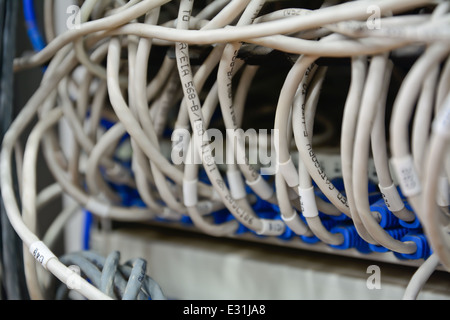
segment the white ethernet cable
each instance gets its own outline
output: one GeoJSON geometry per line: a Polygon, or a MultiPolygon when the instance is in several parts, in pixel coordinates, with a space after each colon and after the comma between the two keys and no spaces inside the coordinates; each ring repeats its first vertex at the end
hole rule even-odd
{"type": "Polygon", "coordinates": [[[428,107],[435,104],[435,98],[436,86],[438,82],[439,68],[437,65],[433,70],[431,70],[424,81],[422,90],[421,90],[415,113],[413,125],[411,150],[413,155],[416,168],[419,170],[419,176],[424,176],[422,171],[424,155],[426,154],[426,147],[428,142],[431,123],[433,115],[433,108],[428,107]]]}
{"type": "Polygon", "coordinates": [[[391,150],[392,154],[391,161],[404,195],[408,198],[412,207],[414,208],[420,219],[421,212],[420,197],[422,190],[422,184],[419,177],[409,148],[408,137],[408,125],[411,118],[413,104],[418,95],[423,82],[424,76],[429,70],[434,68],[439,62],[447,56],[450,51],[450,47],[444,44],[437,43],[428,47],[424,53],[414,65],[404,80],[396,99],[394,106],[390,127],[390,131],[392,135],[391,144],[391,150]]]}
{"type": "MultiPolygon", "coordinates": [[[[229,91],[232,86],[232,76],[235,65],[235,61],[242,43],[236,42],[226,45],[220,61],[217,75],[219,100],[227,134],[230,132],[237,133],[237,152],[230,150],[235,158],[245,178],[246,182],[255,192],[259,196],[263,199],[273,201],[273,194],[271,188],[255,169],[249,164],[245,156],[244,147],[244,142],[238,128],[236,113],[236,109],[234,105],[233,98],[229,91]]],[[[250,1],[236,25],[238,26],[251,24],[265,3],[265,1],[250,1]]],[[[240,190],[241,195],[236,191],[239,200],[245,197],[244,190],[240,187],[243,183],[239,181],[240,176],[233,173],[238,171],[234,164],[229,164],[229,173],[230,177],[237,177],[230,181],[230,190],[236,189],[240,190]]]]}
{"type": "MultiPolygon", "coordinates": [[[[204,44],[221,43],[244,40],[250,41],[255,38],[263,38],[277,34],[284,34],[314,28],[344,20],[364,19],[368,17],[367,9],[369,5],[377,6],[381,13],[390,11],[395,12],[409,9],[432,3],[432,0],[413,0],[406,2],[394,0],[381,0],[377,1],[359,1],[355,3],[346,3],[318,10],[300,19],[291,18],[268,22],[257,25],[250,25],[239,27],[233,27],[209,30],[186,30],[182,32],[172,28],[144,25],[138,23],[125,25],[121,28],[123,32],[150,38],[157,38],[177,42],[177,41],[189,44],[204,44]]],[[[148,11],[152,8],[159,6],[169,1],[144,1],[138,4],[119,15],[115,15],[94,21],[90,21],[81,25],[79,29],[75,29],[60,36],[53,41],[42,51],[31,57],[16,59],[15,64],[16,71],[26,67],[32,67],[44,63],[54,55],[58,50],[78,37],[99,31],[103,28],[111,30],[132,20],[138,15],[148,11]]],[[[342,56],[348,54],[348,49],[344,50],[339,45],[342,56]]],[[[360,50],[365,46],[358,46],[360,50]]],[[[392,42],[387,46],[393,46],[392,42]]]]}
{"type": "MultiPolygon", "coordinates": [[[[387,159],[391,158],[402,193],[406,195],[424,228],[436,257],[449,270],[450,245],[447,232],[448,188],[448,81],[450,73],[448,32],[448,3],[429,0],[387,0],[327,3],[315,11],[298,8],[269,12],[259,17],[259,12],[266,1],[213,1],[204,8],[197,8],[192,1],[180,1],[179,15],[160,22],[166,6],[176,7],[175,2],[142,0],[100,2],[87,0],[81,8],[81,25],[56,37],[52,19],[46,19],[47,47],[37,54],[15,59],[16,72],[50,62],[40,87],[20,113],[5,136],[1,156],[1,180],[2,194],[9,219],[29,252],[24,259],[29,291],[33,299],[46,299],[48,286],[36,269],[33,257],[65,284],[78,277],[50,252],[56,235],[77,206],[89,209],[96,217],[124,221],[147,221],[157,217],[176,221],[187,215],[201,231],[215,236],[232,235],[240,222],[257,234],[276,237],[282,235],[288,226],[297,235],[315,236],[330,244],[340,244],[340,235],[331,235],[317,218],[319,210],[329,215],[346,214],[363,239],[400,253],[414,253],[415,245],[395,240],[386,235],[368,209],[366,169],[371,141],[381,191],[397,203],[390,209],[400,218],[408,222],[414,217],[399,200],[399,194],[389,171],[387,159]],[[279,161],[274,190],[248,162],[242,165],[226,164],[229,190],[209,147],[202,139],[219,104],[226,129],[240,129],[246,107],[246,98],[257,76],[258,66],[249,65],[237,55],[244,42],[290,55],[296,59],[279,94],[274,125],[282,139],[275,145],[279,161]],[[314,158],[314,137],[312,129],[324,74],[320,70],[313,74],[309,68],[321,58],[351,58],[352,79],[344,110],[341,139],[342,171],[346,198],[333,187],[314,158]],[[389,54],[402,49],[417,49],[417,44],[426,50],[408,72],[397,95],[389,128],[389,147],[384,135],[385,103],[389,82],[389,54]],[[175,127],[195,134],[186,156],[199,157],[212,185],[199,182],[199,164],[173,164],[163,153],[163,130],[171,125],[169,115],[175,118],[175,127]],[[41,240],[36,233],[40,207],[61,193],[68,195],[77,203],[61,214],[41,240]],[[263,199],[280,207],[281,220],[261,219],[253,210],[244,183],[263,199]],[[137,188],[147,208],[122,207],[118,196],[107,182],[114,182],[137,188]],[[36,189],[36,155],[41,141],[45,158],[56,183],[41,192],[36,189]],[[74,135],[73,157],[64,159],[55,129],[60,119],[68,120],[74,135]],[[115,147],[124,134],[130,134],[132,175],[112,158],[115,147]],[[166,54],[158,70],[152,70],[151,55],[155,46],[164,46],[175,51],[175,59],[166,54]],[[366,29],[369,4],[380,9],[381,30],[366,29]],[[21,193],[17,199],[14,193],[11,161],[14,154],[25,162],[17,167],[21,193]],[[236,219],[220,224],[211,221],[210,213],[226,207],[236,219]],[[193,47],[212,50],[197,68],[190,65],[193,47]],[[35,118],[37,122],[28,137],[25,149],[21,152],[18,140],[35,118]],[[116,123],[109,129],[100,132],[100,120],[104,115],[116,123]],[[435,8],[432,14],[409,14],[408,10],[424,7],[435,8]],[[297,169],[292,159],[292,136],[300,158],[297,169]],[[314,195],[313,182],[321,189],[331,204],[314,195]],[[228,91],[237,79],[237,93],[228,91]],[[411,138],[407,129],[413,119],[414,125],[411,138]],[[412,110],[417,99],[419,104],[413,117],[412,110]],[[24,204],[19,211],[18,199],[24,204]],[[207,80],[216,77],[211,86],[207,80]],[[434,130],[429,136],[427,127],[434,130]],[[402,174],[406,169],[411,175],[402,174]]],[[[107,269],[98,289],[83,280],[78,292],[90,299],[107,299],[115,296],[107,289],[112,271],[107,269]]],[[[108,258],[107,268],[117,266],[117,254],[108,258]]],[[[52,16],[52,1],[46,1],[46,16],[52,16]]],[[[124,297],[137,297],[137,288],[133,287],[124,297]]],[[[178,136],[172,147],[180,148],[178,136]]],[[[237,147],[244,154],[244,143],[237,147]]],[[[136,271],[143,268],[143,264],[136,264],[136,271]]]]}
{"type": "Polygon", "coordinates": [[[367,168],[370,146],[370,138],[373,126],[380,103],[378,99],[383,88],[383,84],[387,79],[386,73],[390,74],[387,56],[384,54],[382,55],[373,56],[369,69],[361,102],[360,113],[356,129],[353,156],[353,175],[354,197],[357,211],[365,227],[373,239],[385,247],[395,252],[407,253],[408,254],[416,251],[416,247],[414,243],[404,243],[391,237],[378,223],[371,214],[367,188],[368,182],[367,168]]]}
{"type": "Polygon", "coordinates": [[[355,204],[353,180],[353,161],[354,137],[356,130],[356,126],[359,113],[359,109],[363,91],[365,85],[367,70],[367,57],[363,56],[357,56],[351,58],[351,82],[344,108],[341,137],[340,141],[341,145],[341,149],[342,175],[347,195],[347,202],[349,206],[350,216],[359,235],[367,242],[373,244],[377,243],[368,232],[363,223],[360,217],[355,204]]]}
{"type": "MultiPolygon", "coordinates": [[[[194,152],[199,152],[207,174],[211,182],[219,193],[225,205],[236,218],[239,221],[251,229],[262,235],[279,235],[283,233],[285,228],[284,224],[278,220],[261,219],[256,216],[246,201],[247,200],[233,199],[218,171],[217,167],[213,161],[210,146],[203,141],[205,129],[204,119],[201,108],[201,103],[199,99],[197,91],[194,85],[192,73],[189,60],[189,46],[185,43],[176,43],[176,55],[180,78],[184,93],[187,100],[187,106],[192,127],[194,131],[193,134],[194,152]]],[[[193,3],[189,3],[189,1],[182,1],[180,6],[178,24],[177,28],[183,28],[181,21],[183,21],[184,27],[187,27],[193,3]]]]}
{"type": "Polygon", "coordinates": [[[385,121],[387,97],[391,81],[392,71],[392,63],[387,62],[385,75],[379,97],[379,105],[372,125],[371,140],[372,155],[377,173],[378,183],[379,188],[387,208],[391,212],[397,217],[402,220],[408,222],[415,221],[415,214],[406,208],[392,179],[389,164],[389,158],[387,154],[387,149],[385,121]]]}
{"type": "MultiPolygon", "coordinates": [[[[323,67],[317,70],[314,74],[305,75],[297,93],[297,97],[294,102],[293,119],[294,135],[296,143],[302,135],[308,137],[312,137],[314,115],[315,115],[321,87],[325,78],[327,69],[323,67]],[[310,91],[308,92],[308,80],[310,80],[310,91]],[[298,122],[304,123],[304,126],[297,126],[298,122]],[[315,77],[311,80],[309,77],[315,77]],[[308,98],[305,97],[308,94],[308,98]]],[[[323,225],[319,213],[311,177],[306,166],[300,156],[299,159],[299,184],[298,191],[302,207],[302,214],[305,218],[307,224],[315,236],[325,243],[333,245],[340,245],[343,241],[343,236],[339,233],[334,234],[328,231],[323,225]]]]}
{"type": "MultiPolygon", "coordinates": [[[[448,231],[449,225],[448,213],[439,207],[437,203],[438,188],[440,179],[441,170],[445,162],[449,162],[450,116],[450,95],[449,93],[440,111],[433,121],[431,138],[430,144],[426,158],[426,162],[424,174],[424,186],[423,199],[421,208],[423,211],[421,216],[423,220],[426,233],[433,249],[435,253],[446,270],[450,271],[450,253],[447,245],[450,241],[448,231]]],[[[448,198],[448,191],[446,195],[448,198]]]]}
{"type": "Polygon", "coordinates": [[[439,258],[437,254],[432,254],[416,271],[413,276],[410,280],[402,298],[404,300],[416,300],[420,292],[425,284],[429,278],[439,265],[439,258]]]}
{"type": "MultiPolygon", "coordinates": [[[[34,257],[47,269],[63,282],[67,282],[70,277],[78,277],[75,273],[62,264],[53,254],[48,248],[28,227],[23,220],[16,202],[14,191],[12,188],[11,171],[10,161],[12,148],[16,139],[24,127],[23,123],[32,115],[34,110],[39,104],[39,102],[46,98],[49,90],[51,90],[57,80],[57,75],[54,74],[55,78],[51,79],[34,96],[16,119],[5,136],[1,155],[2,159],[2,196],[5,202],[5,207],[7,207],[7,213],[12,225],[34,257]]],[[[80,278],[80,289],[88,299],[108,299],[109,297],[100,292],[88,283],[84,279],[80,278]]]]}

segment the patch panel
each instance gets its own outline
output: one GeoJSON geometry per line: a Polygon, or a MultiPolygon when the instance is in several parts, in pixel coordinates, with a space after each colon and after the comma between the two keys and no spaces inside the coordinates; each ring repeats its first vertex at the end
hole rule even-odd
{"type": "MultiPolygon", "coordinates": [[[[390,250],[378,244],[371,244],[362,239],[350,218],[342,213],[338,215],[329,215],[319,212],[323,225],[329,232],[342,234],[344,241],[339,245],[331,245],[324,243],[314,235],[298,235],[287,226],[283,233],[276,237],[279,241],[274,242],[270,237],[259,235],[241,223],[231,237],[244,239],[246,241],[251,241],[290,247],[295,247],[317,251],[324,251],[324,247],[332,250],[325,250],[329,253],[349,255],[355,257],[393,263],[412,265],[418,265],[429,257],[432,252],[418,217],[411,222],[405,222],[394,215],[388,208],[376,181],[370,181],[368,188],[371,212],[382,228],[393,238],[400,241],[413,241],[417,246],[417,251],[413,254],[406,254],[394,253],[390,250]],[[381,254],[386,252],[386,258],[381,254]]],[[[275,219],[282,220],[279,206],[266,201],[258,197],[248,186],[246,191],[252,203],[252,208],[259,217],[265,219],[275,219]]],[[[121,201],[120,205],[126,207],[146,207],[144,203],[135,189],[125,186],[111,184],[112,188],[119,194],[121,201]]],[[[202,231],[196,228],[194,223],[188,215],[181,215],[178,220],[159,218],[146,222],[150,225],[154,224],[171,228],[182,229],[201,233],[202,231]]],[[[225,208],[209,214],[210,218],[215,224],[219,224],[237,219],[225,208]]],[[[345,194],[344,184],[342,178],[335,176],[332,183],[345,194]]],[[[201,171],[198,178],[205,183],[209,184],[208,178],[205,172],[201,171]]],[[[325,201],[329,202],[317,186],[315,186],[315,194],[325,201]]],[[[402,196],[405,206],[411,210],[406,198],[402,196]]],[[[122,165],[126,165],[130,162],[125,159],[122,165]]],[[[93,215],[88,211],[84,212],[88,216],[93,215]]],[[[303,221],[307,226],[307,221],[302,217],[303,221]]],[[[130,137],[124,136],[124,141],[130,137]]]]}

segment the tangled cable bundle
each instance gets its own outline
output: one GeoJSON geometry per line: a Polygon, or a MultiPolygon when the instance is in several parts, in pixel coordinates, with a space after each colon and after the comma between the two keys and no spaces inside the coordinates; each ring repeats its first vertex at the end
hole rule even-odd
{"type": "Polygon", "coordinates": [[[30,252],[24,255],[28,286],[32,299],[45,296],[37,275],[35,260],[64,283],[78,279],[77,291],[88,299],[133,298],[160,297],[156,284],[144,281],[139,288],[124,289],[125,281],[117,280],[122,294],[112,293],[112,275],[119,271],[133,274],[140,267],[118,267],[116,253],[103,261],[86,253],[58,258],[51,252],[55,237],[74,211],[83,208],[99,219],[133,222],[144,222],[153,220],[178,221],[189,218],[198,230],[212,236],[232,236],[242,227],[261,236],[279,237],[288,233],[303,237],[315,237],[329,246],[340,247],[345,240],[343,234],[327,227],[328,217],[343,217],[365,243],[406,257],[419,251],[416,241],[396,237],[380,224],[380,217],[371,210],[368,170],[369,161],[373,158],[377,177],[377,188],[392,216],[406,224],[420,223],[431,246],[430,255],[450,272],[449,201],[448,185],[450,174],[448,145],[450,134],[450,27],[449,2],[434,0],[325,1],[318,7],[304,8],[301,1],[235,0],[229,1],[155,0],[105,1],[86,0],[81,3],[79,23],[57,37],[49,21],[46,27],[47,45],[34,55],[15,58],[14,71],[47,65],[41,85],[15,119],[3,140],[1,156],[1,191],[10,222],[30,252]],[[329,69],[326,61],[344,61],[351,76],[340,125],[339,150],[342,172],[342,189],[329,177],[317,159],[315,146],[322,136],[316,135],[317,124],[331,122],[317,111],[329,69]],[[259,61],[289,65],[284,79],[273,106],[272,135],[258,140],[265,147],[274,146],[276,170],[267,174],[265,167],[248,156],[244,124],[248,110],[262,111],[249,104],[263,66],[259,61]],[[36,234],[40,208],[63,194],[74,200],[75,205],[64,209],[44,236],[36,234]],[[36,162],[40,147],[55,182],[42,190],[36,188],[36,162]],[[402,56],[413,59],[389,105],[396,65],[402,56]],[[217,142],[219,131],[237,142],[225,148],[226,161],[219,163],[217,142]],[[277,208],[278,215],[262,215],[255,210],[255,202],[277,208]],[[81,265],[85,261],[89,282],[69,268],[69,264],[81,265]],[[60,137],[62,120],[70,134],[70,151],[60,137]],[[17,198],[14,192],[13,157],[16,162],[20,193],[17,198]],[[30,128],[23,151],[19,141],[30,128]],[[92,268],[96,263],[102,265],[102,274],[92,268]],[[125,201],[131,190],[137,195],[130,201],[125,201]],[[226,218],[216,219],[218,211],[227,213],[226,218]]]}
{"type": "MultiPolygon", "coordinates": [[[[122,265],[119,264],[120,257],[120,253],[116,251],[109,254],[107,258],[100,256],[94,252],[88,251],[64,255],[59,259],[64,263],[73,268],[78,267],[76,271],[88,278],[96,287],[109,296],[122,300],[164,300],[166,299],[159,285],[150,277],[146,274],[147,262],[141,258],[126,262],[122,265]]],[[[68,289],[77,289],[77,284],[76,280],[67,286],[61,285],[58,289],[56,296],[59,300],[67,297],[68,289]]]]}

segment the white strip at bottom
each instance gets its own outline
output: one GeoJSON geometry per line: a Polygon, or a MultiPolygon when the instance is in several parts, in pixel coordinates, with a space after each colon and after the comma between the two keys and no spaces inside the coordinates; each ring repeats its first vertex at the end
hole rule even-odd
{"type": "MultiPolygon", "coordinates": [[[[217,239],[191,233],[181,233],[170,230],[146,229],[117,230],[105,232],[96,231],[92,236],[92,249],[106,256],[110,251],[117,250],[121,251],[121,263],[133,258],[141,257],[148,261],[148,274],[158,282],[168,298],[183,300],[333,300],[401,300],[409,280],[417,268],[410,266],[399,265],[316,252],[224,239],[217,239]]],[[[425,300],[450,299],[450,273],[436,270],[417,298],[425,300]]]]}

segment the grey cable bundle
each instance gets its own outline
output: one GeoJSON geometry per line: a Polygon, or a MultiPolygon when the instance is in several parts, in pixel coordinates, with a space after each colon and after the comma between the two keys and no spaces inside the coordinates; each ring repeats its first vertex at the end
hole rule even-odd
{"type": "MultiPolygon", "coordinates": [[[[84,251],[65,255],[60,257],[60,261],[68,266],[76,266],[81,273],[80,275],[85,278],[104,293],[114,299],[121,300],[167,300],[160,287],[151,277],[146,274],[147,270],[147,264],[146,260],[139,258],[126,261],[124,264],[120,264],[120,253],[117,251],[110,253],[106,258],[92,251],[84,251]]],[[[61,285],[57,288],[56,296],[57,300],[68,299],[69,286],[61,285]]]]}

